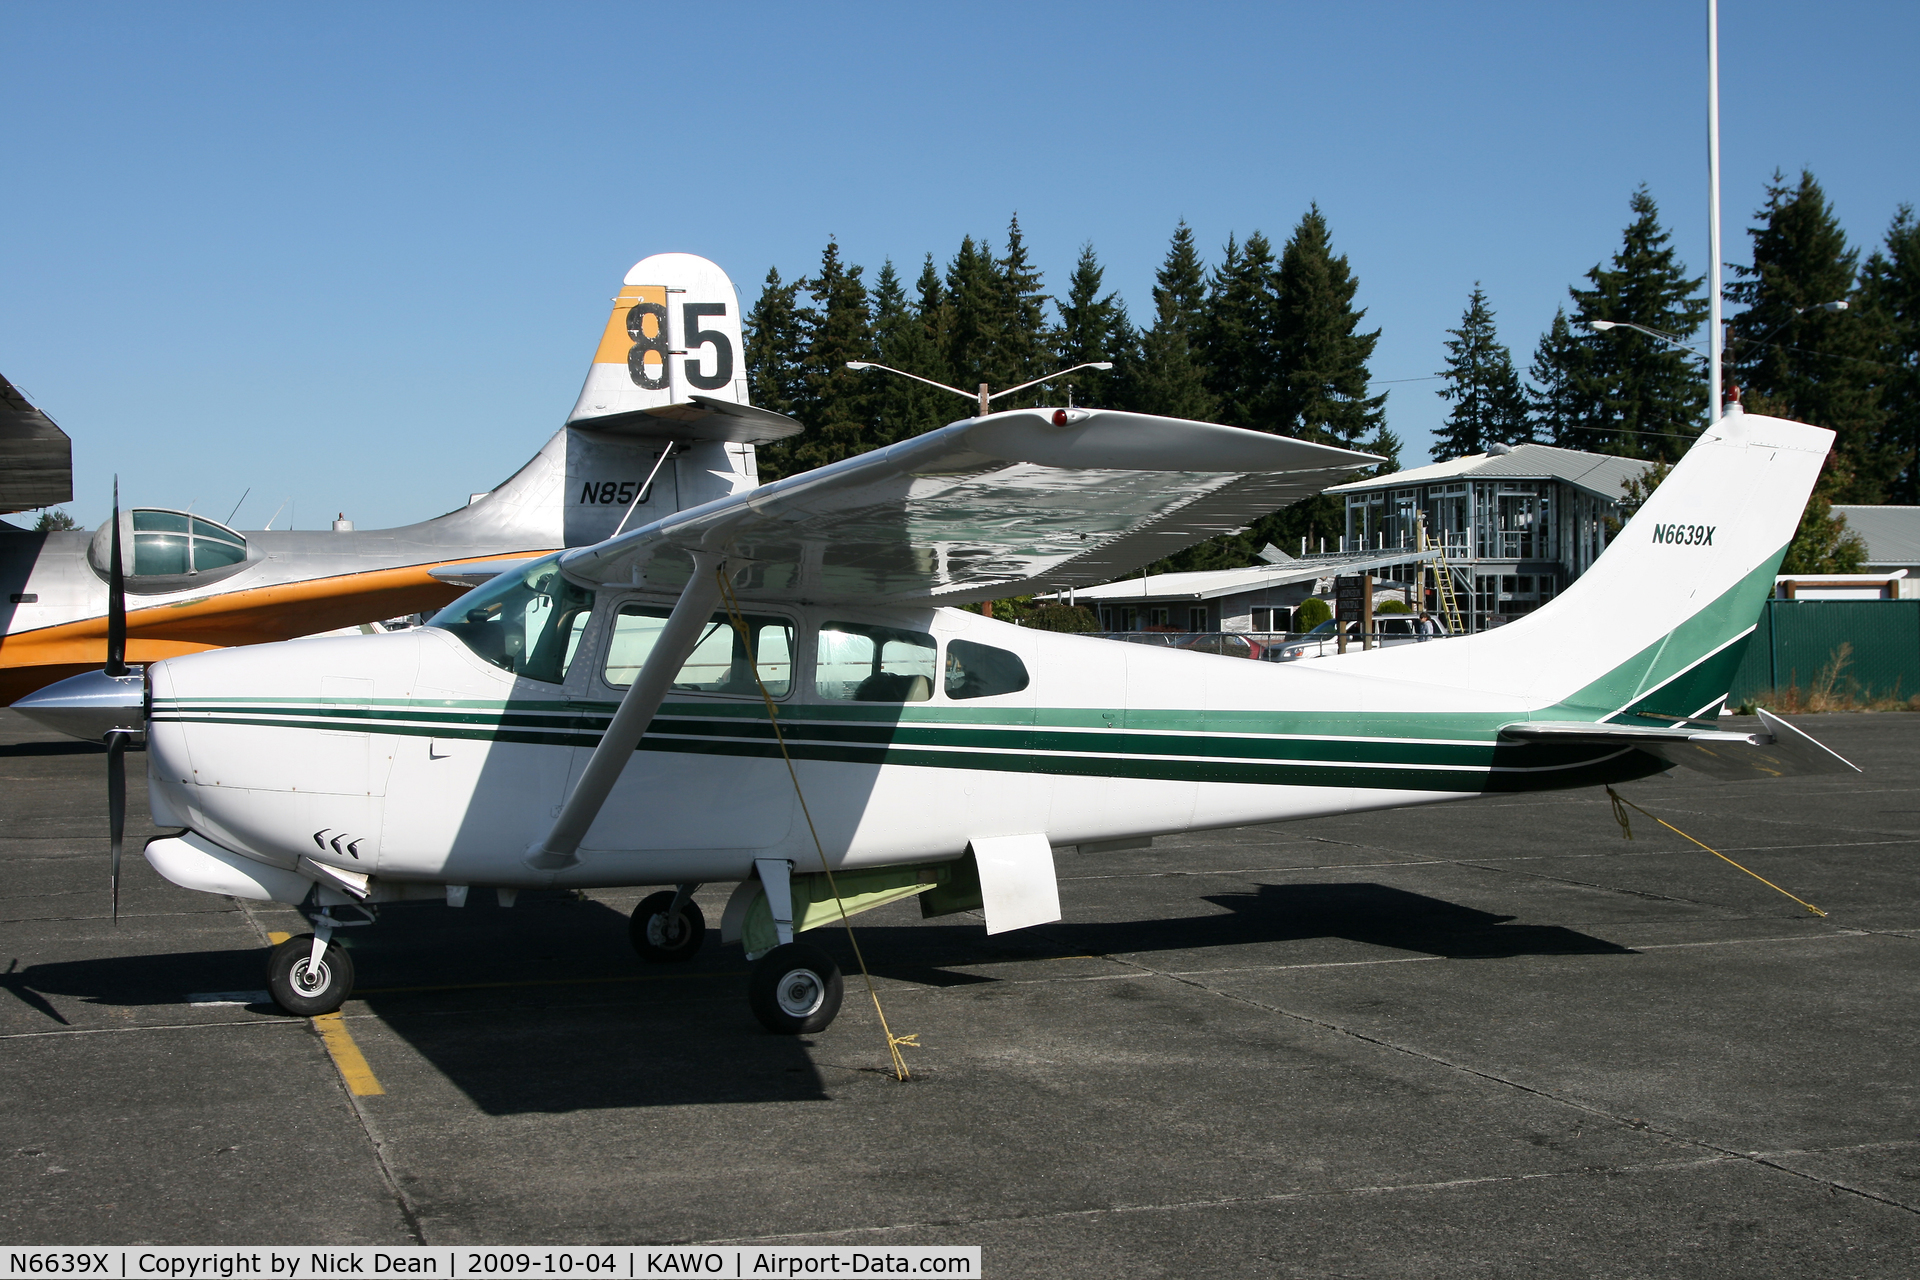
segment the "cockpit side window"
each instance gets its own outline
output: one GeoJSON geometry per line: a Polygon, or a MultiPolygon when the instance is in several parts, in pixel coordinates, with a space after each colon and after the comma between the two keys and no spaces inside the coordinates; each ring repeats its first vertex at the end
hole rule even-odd
{"type": "Polygon", "coordinates": [[[816,657],[815,688],[822,699],[873,702],[914,702],[931,700],[937,665],[937,645],[930,634],[882,626],[828,620],[821,626],[816,657]]]}
{"type": "Polygon", "coordinates": [[[948,646],[945,679],[945,693],[951,699],[974,699],[1018,692],[1027,688],[1029,681],[1027,669],[1018,655],[1004,649],[962,640],[952,640],[948,646]]]}
{"type": "Polygon", "coordinates": [[[502,669],[527,678],[553,684],[562,684],[583,637],[595,594],[566,580],[558,568],[558,557],[548,557],[519,570],[506,573],[461,597],[426,624],[448,631],[480,657],[502,669]]]}
{"type": "MultiPolygon", "coordinates": [[[[671,686],[674,691],[757,696],[759,689],[754,678],[755,665],[770,697],[784,697],[791,688],[794,623],[778,616],[744,614],[749,638],[743,638],[726,613],[716,613],[708,622],[688,659],[683,663],[671,686]]],[[[604,671],[606,682],[615,687],[630,686],[652,651],[671,611],[664,607],[633,603],[621,606],[613,621],[604,671]]]]}

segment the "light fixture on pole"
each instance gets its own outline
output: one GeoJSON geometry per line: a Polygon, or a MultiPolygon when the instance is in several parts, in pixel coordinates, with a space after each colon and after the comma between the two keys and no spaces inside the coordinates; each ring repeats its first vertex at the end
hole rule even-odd
{"type": "Polygon", "coordinates": [[[1114,365],[1105,361],[1089,362],[1062,369],[1036,379],[991,394],[987,383],[981,383],[977,393],[967,391],[873,362],[863,361],[848,361],[845,367],[857,371],[877,369],[911,379],[936,388],[946,390],[977,403],[978,416],[987,416],[991,411],[991,401],[1083,369],[1110,370],[1114,365]]]}

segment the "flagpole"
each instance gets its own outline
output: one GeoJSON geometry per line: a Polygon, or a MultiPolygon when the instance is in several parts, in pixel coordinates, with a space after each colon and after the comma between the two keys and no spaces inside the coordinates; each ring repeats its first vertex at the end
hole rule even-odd
{"type": "Polygon", "coordinates": [[[1708,422],[1716,422],[1722,414],[1723,392],[1722,256],[1721,239],[1718,49],[1717,0],[1708,0],[1708,105],[1710,253],[1709,378],[1708,422]]]}

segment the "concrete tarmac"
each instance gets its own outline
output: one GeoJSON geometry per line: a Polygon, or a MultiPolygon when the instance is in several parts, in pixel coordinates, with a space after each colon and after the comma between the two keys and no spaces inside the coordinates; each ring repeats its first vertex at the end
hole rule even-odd
{"type": "MultiPolygon", "coordinates": [[[[750,1241],[981,1244],[988,1276],[1913,1276],[1920,1268],[1920,716],[1808,716],[1801,725],[1867,770],[1862,776],[1721,785],[1681,771],[1622,789],[1636,802],[1830,913],[1824,920],[1637,814],[1627,843],[1601,791],[1558,793],[1189,836],[1118,854],[1058,852],[1064,921],[990,939],[970,916],[923,922],[910,902],[856,919],[894,1031],[919,1035],[908,1084],[890,1078],[885,1043],[856,972],[836,1025],[811,1039],[765,1035],[745,1007],[745,962],[716,941],[691,965],[645,966],[628,949],[625,916],[641,893],[525,894],[508,910],[477,890],[466,909],[409,903],[348,934],[360,986],[341,1023],[377,1085],[340,1067],[315,1025],[259,1003],[269,934],[306,931],[294,911],[176,890],[144,864],[144,756],[132,755],[134,821],[118,925],[108,919],[104,754],[0,711],[0,1081],[0,1235],[9,1243],[533,1243],[750,1241]]],[[[727,886],[699,896],[716,929],[727,886]]],[[[851,963],[844,934],[810,934],[851,963]]]]}

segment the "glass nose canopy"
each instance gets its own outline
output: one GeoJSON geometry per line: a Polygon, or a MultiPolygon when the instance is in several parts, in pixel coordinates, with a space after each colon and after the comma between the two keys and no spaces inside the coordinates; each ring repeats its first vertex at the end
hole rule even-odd
{"type": "Polygon", "coordinates": [[[132,574],[139,576],[181,574],[203,572],[239,563],[247,557],[245,537],[223,525],[183,513],[165,510],[139,509],[132,512],[133,536],[132,574]]]}
{"type": "MultiPolygon", "coordinates": [[[[227,526],[184,512],[165,509],[135,509],[122,515],[122,566],[128,580],[175,578],[227,569],[247,560],[247,542],[243,535],[227,526]]],[[[109,570],[111,522],[99,529],[89,550],[96,569],[104,575],[109,570]]]]}

